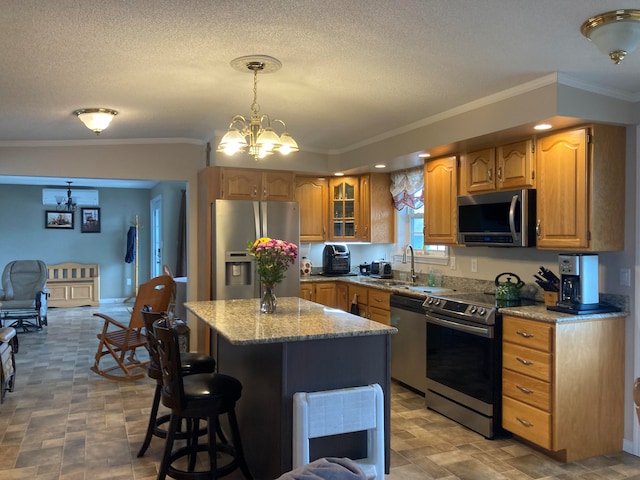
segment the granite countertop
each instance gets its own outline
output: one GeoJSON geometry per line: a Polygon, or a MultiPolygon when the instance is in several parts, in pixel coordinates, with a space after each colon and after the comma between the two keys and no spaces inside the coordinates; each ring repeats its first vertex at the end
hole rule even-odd
{"type": "Polygon", "coordinates": [[[389,334],[396,333],[398,329],[336,309],[332,309],[319,304],[295,297],[282,297],[277,300],[278,304],[275,314],[265,314],[260,311],[260,299],[245,299],[186,302],[185,307],[233,345],[269,343],[281,343],[306,340],[389,334]]]}
{"type": "Polygon", "coordinates": [[[586,314],[570,314],[547,310],[545,304],[538,304],[540,305],[517,307],[503,307],[498,310],[504,315],[507,315],[552,323],[564,323],[586,321],[591,321],[597,319],[612,318],[629,315],[626,311],[606,313],[586,314]]]}
{"type": "MultiPolygon", "coordinates": [[[[621,308],[621,312],[590,314],[569,314],[548,310],[542,301],[532,306],[510,307],[502,307],[498,310],[503,314],[532,319],[552,323],[587,321],[604,318],[612,318],[628,315],[628,301],[624,296],[600,294],[601,301],[614,305],[621,308]]],[[[428,289],[433,288],[426,285],[412,285],[397,279],[380,279],[364,276],[352,276],[330,277],[317,275],[299,277],[301,284],[312,282],[339,281],[371,287],[389,291],[393,293],[426,299],[429,294],[428,289]]],[[[459,279],[459,283],[446,285],[460,293],[472,291],[487,291],[494,288],[492,281],[488,283],[479,289],[477,283],[468,283],[463,279],[459,279]]]]}

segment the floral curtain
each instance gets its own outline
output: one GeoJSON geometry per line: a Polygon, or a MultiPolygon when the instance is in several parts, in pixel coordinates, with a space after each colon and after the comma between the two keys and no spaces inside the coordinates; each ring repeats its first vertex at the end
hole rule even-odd
{"type": "Polygon", "coordinates": [[[422,207],[424,203],[424,170],[422,166],[414,169],[391,173],[391,186],[390,190],[393,198],[394,207],[399,211],[403,210],[406,206],[416,209],[422,207]]]}

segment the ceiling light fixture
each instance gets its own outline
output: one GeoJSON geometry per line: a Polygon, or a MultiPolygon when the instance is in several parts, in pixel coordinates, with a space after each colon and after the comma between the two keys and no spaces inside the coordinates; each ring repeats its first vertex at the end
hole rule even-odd
{"type": "Polygon", "coordinates": [[[105,129],[107,128],[114,117],[118,112],[114,110],[105,108],[86,108],[73,111],[73,114],[77,116],[84,124],[88,128],[98,135],[105,129]]]}
{"type": "Polygon", "coordinates": [[[218,152],[223,152],[228,155],[233,155],[238,152],[248,152],[256,161],[271,154],[275,151],[283,155],[287,155],[292,152],[297,152],[299,148],[296,142],[287,131],[286,123],[279,119],[272,119],[266,114],[260,114],[260,107],[257,101],[257,85],[258,73],[271,73],[280,69],[282,65],[280,61],[272,57],[261,55],[251,55],[237,58],[231,61],[231,65],[235,70],[253,72],[254,77],[253,100],[250,120],[241,115],[233,115],[227,133],[223,136],[217,149],[218,152]],[[283,133],[278,136],[272,127],[272,123],[280,123],[283,128],[283,133]]]}
{"type": "Polygon", "coordinates": [[[640,10],[629,10],[621,9],[600,14],[590,18],[581,26],[581,33],[595,44],[604,53],[608,55],[614,63],[619,64],[627,54],[635,50],[640,43],[640,10]]]}
{"type": "Polygon", "coordinates": [[[76,203],[73,199],[71,193],[71,181],[67,181],[68,187],[66,200],[62,195],[55,197],[57,205],[56,209],[59,211],[63,211],[72,212],[76,210],[76,203]]]}

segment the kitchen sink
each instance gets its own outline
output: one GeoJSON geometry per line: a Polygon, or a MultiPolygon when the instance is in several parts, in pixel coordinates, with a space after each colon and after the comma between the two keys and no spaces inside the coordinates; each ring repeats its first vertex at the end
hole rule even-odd
{"type": "Polygon", "coordinates": [[[412,291],[427,293],[433,293],[437,294],[450,293],[454,291],[454,290],[448,288],[440,287],[434,287],[423,285],[419,286],[413,285],[405,285],[402,287],[412,291]]]}
{"type": "Polygon", "coordinates": [[[367,278],[361,280],[366,283],[370,283],[387,286],[395,286],[402,285],[400,286],[408,285],[407,281],[402,281],[390,279],[374,278],[367,278]]]}

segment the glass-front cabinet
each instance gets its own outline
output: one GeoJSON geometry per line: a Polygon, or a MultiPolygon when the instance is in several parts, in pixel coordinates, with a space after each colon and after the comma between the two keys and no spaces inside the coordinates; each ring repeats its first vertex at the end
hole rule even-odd
{"type": "Polygon", "coordinates": [[[355,240],[357,233],[357,221],[358,177],[339,177],[330,180],[332,231],[332,239],[343,240],[355,240]]]}

